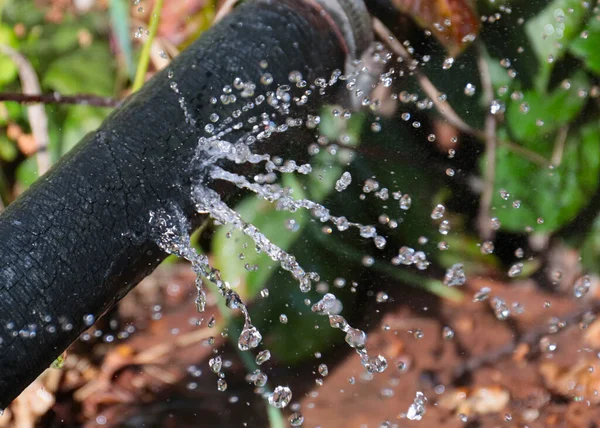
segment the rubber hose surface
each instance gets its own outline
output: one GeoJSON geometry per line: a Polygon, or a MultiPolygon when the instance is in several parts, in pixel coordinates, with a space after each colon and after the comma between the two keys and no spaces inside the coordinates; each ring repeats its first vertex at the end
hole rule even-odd
{"type": "MultiPolygon", "coordinates": [[[[257,83],[264,71],[258,63],[265,59],[276,83],[286,83],[290,72],[298,69],[309,83],[317,77],[326,77],[336,68],[343,69],[344,53],[328,21],[316,11],[298,0],[256,0],[245,2],[177,57],[167,69],[159,73],[120,108],[112,113],[97,131],[88,135],[69,153],[0,215],[0,406],[4,408],[86,329],[84,316],[93,315],[96,319],[110,308],[166,257],[155,244],[155,236],[148,223],[150,211],[175,203],[198,225],[190,196],[191,177],[203,172],[193,170],[192,160],[200,137],[211,113],[226,117],[240,105],[210,104],[209,98],[222,94],[222,89],[236,78],[257,83]],[[180,104],[180,96],[187,112],[187,118],[180,104]]],[[[261,106],[251,113],[259,116],[261,106]]]]}

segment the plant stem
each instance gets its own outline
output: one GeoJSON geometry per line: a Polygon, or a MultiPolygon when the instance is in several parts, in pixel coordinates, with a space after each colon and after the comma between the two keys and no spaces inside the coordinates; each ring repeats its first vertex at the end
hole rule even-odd
{"type": "Polygon", "coordinates": [[[57,93],[45,94],[39,94],[35,95],[19,93],[0,93],[0,102],[9,101],[24,104],[40,103],[45,104],[73,104],[86,105],[98,107],[116,108],[120,105],[121,101],[117,99],[88,94],[66,95],[62,95],[57,93]]]}
{"type": "Polygon", "coordinates": [[[483,45],[478,44],[478,56],[477,61],[482,85],[484,92],[484,102],[487,110],[487,114],[485,122],[485,158],[486,168],[484,174],[484,188],[481,197],[477,221],[478,228],[482,239],[487,240],[493,239],[495,235],[491,225],[491,212],[496,172],[496,152],[498,143],[496,132],[497,124],[495,116],[490,111],[490,106],[493,100],[494,95],[490,72],[487,61],[487,54],[483,45]]]}
{"type": "Polygon", "coordinates": [[[156,0],[152,12],[149,27],[149,34],[147,39],[144,44],[139,60],[135,78],[132,89],[132,93],[138,91],[144,83],[150,57],[151,46],[157,32],[163,1],[164,0],[156,0]]]}
{"type": "MultiPolygon", "coordinates": [[[[430,99],[441,116],[449,123],[461,131],[471,135],[477,135],[478,131],[474,129],[463,120],[455,111],[447,101],[440,99],[440,92],[424,73],[415,68],[414,74],[420,86],[430,99]]],[[[382,42],[386,43],[391,50],[397,55],[401,57],[410,64],[414,60],[410,54],[399,41],[395,38],[390,30],[377,18],[373,18],[373,26],[375,34],[379,37],[382,42]]]]}

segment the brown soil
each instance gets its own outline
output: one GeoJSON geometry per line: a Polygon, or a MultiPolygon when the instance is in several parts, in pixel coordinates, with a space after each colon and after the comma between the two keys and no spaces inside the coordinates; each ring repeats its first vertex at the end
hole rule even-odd
{"type": "MultiPolygon", "coordinates": [[[[388,359],[389,367],[384,373],[366,377],[357,354],[345,351],[308,362],[301,368],[276,367],[269,377],[289,382],[294,392],[294,400],[285,413],[286,419],[295,405],[300,404],[307,428],[419,426],[428,427],[592,427],[600,420],[600,366],[597,353],[600,348],[600,322],[591,321],[582,326],[580,322],[585,311],[597,309],[592,300],[581,301],[565,295],[545,293],[531,281],[508,284],[480,279],[471,281],[464,288],[467,296],[462,304],[442,301],[430,307],[427,302],[437,300],[419,292],[407,295],[408,302],[379,303],[375,309],[385,313],[378,326],[369,332],[368,348],[370,355],[380,353],[388,359]],[[409,421],[405,416],[418,390],[427,396],[426,411],[421,421],[409,421]],[[493,297],[503,297],[513,314],[506,320],[497,320],[490,303],[493,297]],[[472,295],[483,287],[491,288],[489,299],[473,303],[472,295]],[[318,374],[317,367],[324,362],[328,363],[329,373],[325,378],[318,374]],[[518,315],[512,303],[518,303],[524,310],[518,315]],[[455,335],[451,336],[444,327],[450,327],[455,335]]],[[[16,403],[0,420],[0,426],[10,426],[7,417],[37,419],[40,426],[123,426],[268,427],[264,402],[245,378],[246,371],[238,356],[220,333],[217,307],[213,304],[198,327],[195,322],[199,317],[195,311],[193,277],[188,268],[177,266],[160,270],[142,284],[120,304],[118,316],[119,320],[132,320],[137,330],[127,339],[105,343],[101,340],[75,344],[69,352],[63,369],[51,371],[39,380],[53,397],[46,408],[34,409],[16,403]],[[223,357],[228,388],[223,393],[216,389],[217,376],[210,371],[207,361],[217,353],[223,357]],[[208,318],[217,317],[217,326],[208,329],[208,318]]],[[[109,317],[89,332],[110,328],[109,317]]],[[[31,401],[33,390],[27,390],[19,400],[24,403],[31,401]]]]}

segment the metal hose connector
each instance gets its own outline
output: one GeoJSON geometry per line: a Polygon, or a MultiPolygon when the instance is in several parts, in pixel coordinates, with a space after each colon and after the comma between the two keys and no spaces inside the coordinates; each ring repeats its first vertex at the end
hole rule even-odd
{"type": "Polygon", "coordinates": [[[372,25],[372,21],[369,13],[363,0],[313,0],[325,9],[330,15],[337,25],[345,40],[348,50],[349,59],[353,60],[359,59],[364,51],[368,49],[374,39],[372,25]]]}

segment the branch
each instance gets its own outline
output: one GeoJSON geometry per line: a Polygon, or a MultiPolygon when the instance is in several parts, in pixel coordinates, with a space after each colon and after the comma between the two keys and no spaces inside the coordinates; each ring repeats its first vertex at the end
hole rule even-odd
{"type": "Polygon", "coordinates": [[[497,143],[496,128],[497,124],[495,115],[489,109],[493,99],[493,88],[491,80],[490,71],[484,55],[484,51],[481,45],[478,45],[478,56],[477,61],[484,94],[484,104],[487,110],[487,114],[485,122],[485,146],[486,168],[484,174],[484,186],[480,202],[477,223],[481,236],[485,240],[493,239],[494,231],[491,224],[490,213],[492,203],[495,180],[496,164],[496,155],[497,143]]]}
{"type": "MultiPolygon", "coordinates": [[[[37,148],[36,158],[39,176],[43,175],[50,168],[50,160],[46,150],[49,141],[48,128],[48,119],[42,104],[35,104],[27,108],[27,114],[29,123],[37,148]]],[[[39,94],[41,89],[38,77],[33,67],[28,59],[23,55],[11,47],[6,45],[0,45],[0,52],[10,58],[17,67],[23,92],[30,94],[39,94]]]]}
{"type": "Polygon", "coordinates": [[[222,7],[219,9],[214,19],[213,24],[217,23],[218,22],[225,16],[232,11],[238,0],[226,0],[222,7]]]}
{"type": "Polygon", "coordinates": [[[144,44],[140,56],[132,89],[132,92],[136,92],[141,88],[145,81],[146,74],[148,67],[150,56],[150,52],[152,44],[157,32],[163,3],[163,0],[157,0],[155,1],[150,20],[148,38],[144,44]]]}
{"type": "MultiPolygon", "coordinates": [[[[473,135],[480,136],[481,132],[473,128],[464,121],[459,116],[447,101],[439,99],[440,92],[426,75],[415,69],[414,74],[419,84],[423,90],[432,101],[438,112],[451,124],[461,131],[473,135]]],[[[388,28],[377,18],[373,18],[373,27],[375,32],[381,40],[388,44],[391,50],[398,55],[411,63],[413,58],[400,42],[396,39],[388,28]]]]}
{"type": "MultiPolygon", "coordinates": [[[[520,345],[526,345],[530,348],[528,354],[535,353],[539,348],[536,347],[542,337],[548,334],[548,325],[544,323],[533,327],[515,340],[505,344],[482,355],[473,357],[462,363],[454,370],[452,377],[452,382],[454,383],[483,366],[488,366],[494,364],[515,352],[520,345]]],[[[600,310],[600,302],[594,302],[576,309],[572,312],[565,315],[562,319],[567,325],[572,325],[580,320],[588,313],[597,314],[600,310]]]]}
{"type": "Polygon", "coordinates": [[[81,94],[69,96],[62,95],[57,93],[33,95],[20,93],[0,93],[0,102],[6,101],[11,102],[17,102],[23,104],[39,103],[44,104],[66,104],[87,105],[99,107],[116,108],[121,104],[121,101],[113,98],[86,94],[81,94]]]}
{"type": "MultiPolygon", "coordinates": [[[[419,84],[423,90],[432,101],[437,111],[452,125],[461,131],[475,137],[479,140],[484,141],[487,139],[486,133],[478,129],[473,128],[469,125],[459,116],[448,102],[439,99],[440,92],[425,74],[416,69],[413,72],[419,84]]],[[[388,44],[389,48],[395,53],[408,61],[413,61],[411,56],[401,43],[395,38],[387,27],[380,21],[374,17],[373,22],[374,30],[381,40],[388,44]]],[[[547,167],[549,163],[547,159],[533,151],[508,141],[499,141],[496,143],[522,156],[532,162],[547,167]]]]}

